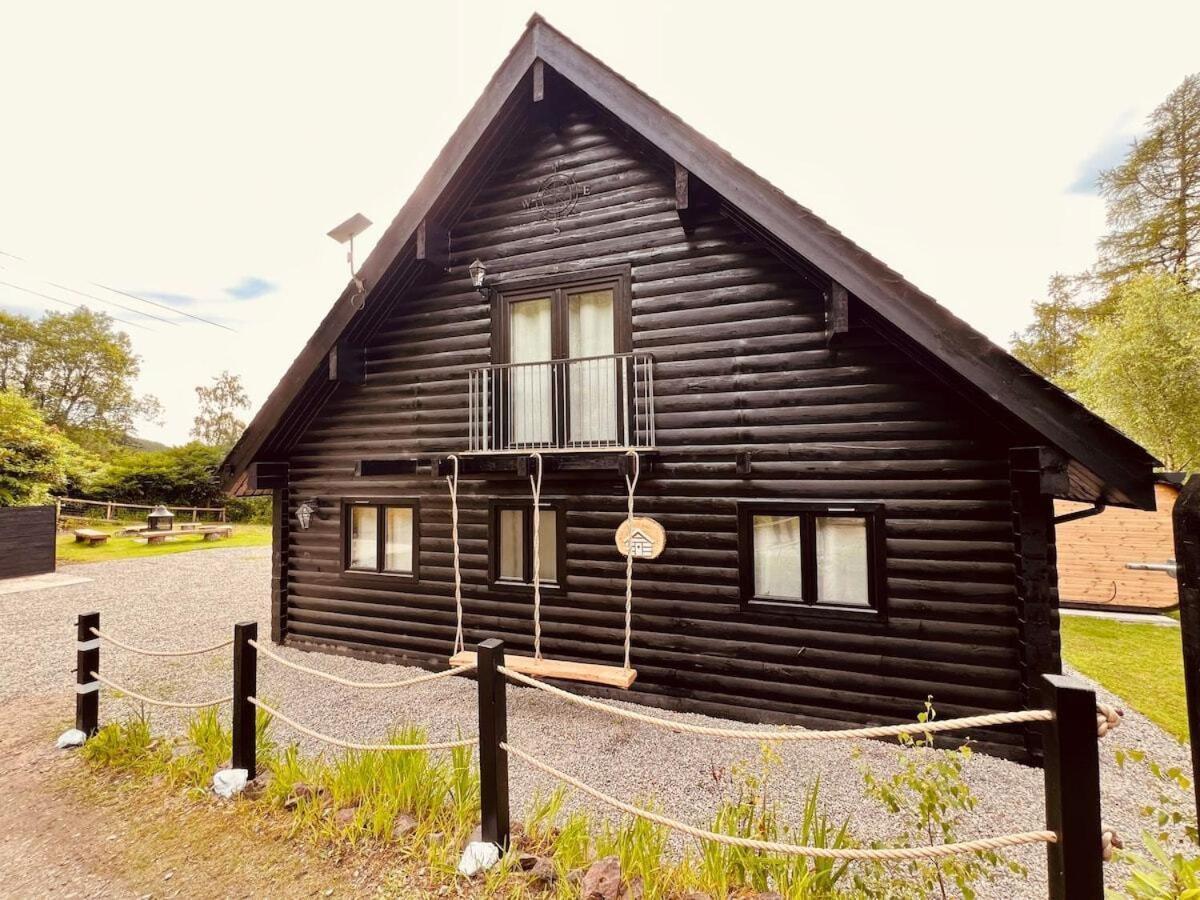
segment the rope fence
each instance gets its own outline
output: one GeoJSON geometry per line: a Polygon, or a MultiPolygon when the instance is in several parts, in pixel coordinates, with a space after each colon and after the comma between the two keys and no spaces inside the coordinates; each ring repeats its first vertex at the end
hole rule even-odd
{"type": "Polygon", "coordinates": [[[324,743],[350,750],[371,752],[372,751],[413,752],[452,749],[452,748],[473,746],[478,744],[478,738],[469,738],[450,741],[403,745],[397,744],[366,744],[342,740],[316,731],[293,720],[255,697],[245,698],[250,704],[283,722],[301,734],[324,743]]]}
{"type": "Polygon", "coordinates": [[[578,705],[666,730],[707,736],[756,741],[812,741],[894,737],[1014,724],[1052,721],[1053,713],[1046,709],[1024,710],[951,719],[846,729],[828,730],[783,729],[761,730],[707,726],[648,715],[584,697],[534,679],[501,665],[499,671],[515,681],[578,705]]]}
{"type": "Polygon", "coordinates": [[[219,650],[232,645],[234,640],[229,639],[210,646],[176,651],[160,651],[141,648],[124,642],[96,628],[91,628],[89,633],[124,650],[140,655],[151,657],[185,657],[203,654],[219,650]]]}
{"type": "Polygon", "coordinates": [[[504,750],[536,769],[619,811],[701,840],[773,854],[839,860],[907,861],[950,856],[955,854],[997,850],[1032,843],[1055,843],[1058,835],[1050,830],[1020,832],[960,842],[919,847],[881,848],[826,848],[760,840],[716,832],[692,826],[679,820],[626,803],[603,792],[568,774],[562,772],[512,744],[505,742],[500,745],[504,750]]]}
{"type": "Polygon", "coordinates": [[[387,690],[403,688],[475,671],[476,665],[472,664],[389,682],[366,682],[349,679],[292,661],[274,652],[254,639],[248,643],[262,654],[285,667],[347,687],[370,690],[387,690]]]}
{"type": "Polygon", "coordinates": [[[118,683],[101,676],[96,671],[90,671],[90,676],[101,684],[142,702],[154,706],[178,709],[200,709],[230,703],[233,699],[232,695],[212,700],[199,702],[185,701],[170,701],[152,698],[136,692],[118,683]]]}

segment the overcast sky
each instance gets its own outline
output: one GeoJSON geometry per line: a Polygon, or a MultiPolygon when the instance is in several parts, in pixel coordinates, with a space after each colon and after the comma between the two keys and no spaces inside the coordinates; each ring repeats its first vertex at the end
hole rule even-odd
{"type": "MultiPolygon", "coordinates": [[[[361,262],[480,92],[534,10],[528,1],[444,2],[430,4],[373,3],[5,4],[0,41],[0,253],[0,279],[72,303],[84,303],[143,326],[126,328],[143,360],[140,388],[161,398],[166,424],[140,427],[142,436],[173,443],[186,440],[196,403],[192,389],[225,368],[242,376],[257,409],[347,281],[344,253],[324,232],[357,210],[378,223],[359,240],[361,262]],[[53,282],[173,321],[172,325],[52,287],[53,282]],[[156,309],[91,285],[113,286],[170,306],[156,309]],[[178,313],[222,322],[229,332],[178,313]]],[[[1199,64],[1200,3],[1156,4],[1137,18],[1129,4],[689,3],[546,1],[536,7],[556,27],[999,343],[1023,325],[1050,275],[1089,267],[1105,219],[1093,186],[1095,171],[1118,160],[1155,105],[1199,64]]],[[[0,284],[0,307],[29,314],[67,306],[0,284]]]]}

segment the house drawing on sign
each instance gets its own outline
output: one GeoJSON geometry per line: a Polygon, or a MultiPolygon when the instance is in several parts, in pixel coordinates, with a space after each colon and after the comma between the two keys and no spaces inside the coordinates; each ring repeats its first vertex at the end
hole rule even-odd
{"type": "MultiPolygon", "coordinates": [[[[912,719],[930,694],[943,718],[1036,706],[1038,676],[1061,670],[1054,500],[1153,510],[1154,458],[536,16],[415,190],[333,306],[222,465],[227,491],[275,498],[271,640],[291,646],[434,668],[463,664],[485,638],[504,639],[507,659],[545,662],[538,677],[577,677],[580,692],[744,720],[837,727],[912,719]],[[672,539],[660,556],[636,560],[627,617],[627,562],[613,545],[636,482],[635,512],[660,522],[672,539]]],[[[1037,759],[1040,739],[1033,726],[973,731],[975,747],[1010,758],[1037,759]]]]}
{"type": "Polygon", "coordinates": [[[629,554],[637,558],[648,558],[652,556],[654,550],[653,541],[642,529],[636,528],[631,531],[629,538],[629,554]]]}

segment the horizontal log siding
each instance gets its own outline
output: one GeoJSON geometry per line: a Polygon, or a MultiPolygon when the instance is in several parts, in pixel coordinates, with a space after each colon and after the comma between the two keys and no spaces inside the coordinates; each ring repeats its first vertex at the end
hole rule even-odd
{"type": "MultiPolygon", "coordinates": [[[[554,132],[542,126],[509,153],[452,233],[452,270],[405,297],[367,345],[365,384],[341,387],[290,451],[290,522],[298,500],[319,495],[324,509],[309,531],[290,528],[286,618],[289,641],[391,655],[423,664],[442,663],[451,651],[454,623],[448,496],[444,482],[425,477],[355,479],[354,462],[367,456],[452,453],[466,446],[466,368],[490,362],[490,306],[469,286],[462,267],[478,254],[495,276],[531,275],[618,263],[632,264],[634,349],[655,354],[657,439],[663,455],[639,487],[638,512],[659,518],[668,531],[668,549],[657,561],[636,563],[633,660],[640,673],[634,691],[649,703],[759,719],[842,724],[911,719],[929,693],[943,716],[1018,708],[1020,703],[1007,443],[881,335],[859,331],[847,346],[832,350],[826,345],[823,300],[813,287],[727,219],[713,213],[686,236],[674,211],[672,175],[614,136],[589,112],[576,111],[554,132]],[[747,615],[739,607],[735,498],[882,500],[886,505],[888,621],[845,624],[803,615],[747,615]],[[417,497],[421,502],[420,583],[344,577],[340,567],[340,526],[335,501],[348,496],[417,497]],[[591,190],[556,231],[523,206],[557,164],[591,190]],[[756,451],[751,477],[737,478],[732,459],[713,460],[711,451],[746,447],[756,451]]],[[[543,598],[543,650],[549,656],[620,664],[625,564],[613,546],[613,533],[624,515],[623,485],[614,477],[546,475],[543,495],[566,500],[567,593],[543,598]]],[[[497,477],[462,481],[460,537],[467,642],[501,635],[516,653],[532,650],[531,598],[487,590],[487,499],[529,496],[523,479],[497,477]]],[[[1021,737],[990,734],[993,749],[1017,755],[1021,737]]]]}

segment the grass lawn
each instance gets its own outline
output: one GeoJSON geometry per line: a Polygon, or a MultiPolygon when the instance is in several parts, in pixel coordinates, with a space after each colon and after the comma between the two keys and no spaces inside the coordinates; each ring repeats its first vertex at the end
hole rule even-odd
{"type": "Polygon", "coordinates": [[[1132,707],[1181,740],[1187,740],[1187,718],[1180,632],[1178,628],[1085,617],[1063,615],[1062,620],[1063,655],[1066,661],[1079,671],[1103,685],[1132,707]]]}
{"type": "MultiPolygon", "coordinates": [[[[190,537],[174,540],[170,539],[160,544],[148,544],[136,541],[130,537],[111,537],[106,543],[93,546],[85,543],[76,543],[72,534],[59,536],[57,540],[57,559],[60,564],[106,561],[165,555],[218,548],[245,547],[271,545],[271,525],[233,523],[234,532],[231,537],[215,541],[207,541],[199,537],[190,537]]],[[[103,531],[115,531],[119,526],[102,527],[88,526],[103,531]]]]}

